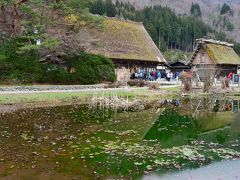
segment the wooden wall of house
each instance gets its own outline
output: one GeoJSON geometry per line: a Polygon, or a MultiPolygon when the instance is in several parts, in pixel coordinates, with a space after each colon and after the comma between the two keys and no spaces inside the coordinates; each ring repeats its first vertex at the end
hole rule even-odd
{"type": "Polygon", "coordinates": [[[199,51],[195,57],[193,61],[193,66],[192,70],[194,71],[193,67],[194,69],[194,66],[196,70],[200,79],[203,81],[208,77],[211,75],[215,74],[217,66],[216,68],[216,66],[212,59],[211,59],[203,47],[199,50],[199,51]]]}
{"type": "Polygon", "coordinates": [[[193,64],[214,64],[214,63],[211,59],[207,53],[204,49],[205,48],[201,48],[195,57],[193,61],[193,64]]]}
{"type": "Polygon", "coordinates": [[[130,79],[131,76],[130,69],[128,69],[124,67],[120,68],[115,69],[115,70],[117,77],[117,82],[127,83],[130,79]]]}
{"type": "Polygon", "coordinates": [[[191,69],[188,67],[183,67],[185,66],[181,67],[172,67],[170,68],[173,73],[180,72],[178,73],[184,72],[182,71],[189,72],[191,69]]]}

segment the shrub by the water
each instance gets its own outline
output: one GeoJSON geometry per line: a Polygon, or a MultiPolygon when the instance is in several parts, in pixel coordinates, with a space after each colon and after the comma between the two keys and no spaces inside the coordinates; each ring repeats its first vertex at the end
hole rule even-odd
{"type": "Polygon", "coordinates": [[[43,75],[44,75],[41,80],[42,83],[46,83],[61,84],[68,84],[69,78],[70,78],[70,74],[62,67],[56,65],[52,65],[46,64],[44,65],[42,65],[43,75]]]}
{"type": "Polygon", "coordinates": [[[71,63],[69,63],[70,68],[74,68],[75,72],[70,75],[70,81],[73,83],[77,82],[81,82],[83,84],[90,84],[99,83],[103,81],[108,81],[113,82],[116,80],[115,69],[114,71],[114,66],[111,60],[102,56],[89,54],[85,53],[81,53],[80,55],[69,58],[66,60],[71,63]]]}
{"type": "Polygon", "coordinates": [[[22,54],[18,54],[18,46],[15,40],[10,40],[0,43],[0,83],[17,84],[40,83],[63,84],[92,84],[99,83],[107,81],[114,82],[116,79],[115,71],[114,70],[114,66],[111,60],[102,56],[89,54],[82,52],[77,55],[64,57],[63,58],[64,63],[60,65],[61,64],[50,64],[52,63],[43,64],[39,63],[39,56],[38,52],[34,51],[29,52],[22,54]],[[70,69],[74,69],[74,71],[68,70],[70,69]]]}

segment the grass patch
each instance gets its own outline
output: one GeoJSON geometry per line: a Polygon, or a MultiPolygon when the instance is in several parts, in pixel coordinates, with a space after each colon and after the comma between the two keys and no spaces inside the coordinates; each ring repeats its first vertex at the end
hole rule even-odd
{"type": "Polygon", "coordinates": [[[176,87],[160,87],[160,90],[164,90],[174,92],[180,92],[182,89],[183,88],[178,86],[176,87]]]}
{"type": "Polygon", "coordinates": [[[114,91],[110,90],[98,91],[72,92],[48,92],[36,93],[28,94],[30,93],[18,94],[2,94],[0,97],[0,104],[10,104],[29,103],[45,102],[58,103],[72,103],[70,102],[84,103],[90,98],[94,96],[104,96],[102,97],[116,96],[132,98],[136,96],[145,96],[146,93],[148,95],[147,90],[141,89],[137,90],[133,90],[131,91],[125,90],[120,90],[114,91]]]}

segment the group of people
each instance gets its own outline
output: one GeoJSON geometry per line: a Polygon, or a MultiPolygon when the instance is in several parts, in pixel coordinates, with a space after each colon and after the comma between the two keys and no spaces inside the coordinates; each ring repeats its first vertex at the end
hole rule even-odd
{"type": "Polygon", "coordinates": [[[132,73],[131,78],[132,79],[139,79],[153,81],[159,79],[161,79],[162,78],[161,73],[159,70],[149,71],[140,70],[140,71],[132,73]]]}
{"type": "Polygon", "coordinates": [[[157,70],[156,69],[152,71],[147,71],[141,70],[137,72],[132,73],[131,78],[132,79],[139,79],[151,81],[154,81],[162,79],[166,79],[168,81],[177,80],[177,81],[179,80],[180,72],[176,72],[174,73],[171,71],[166,72],[164,69],[163,71],[157,70]]]}
{"type": "Polygon", "coordinates": [[[172,71],[170,71],[166,73],[166,80],[169,81],[175,80],[178,81],[180,76],[180,72],[176,71],[174,74],[172,71]]]}

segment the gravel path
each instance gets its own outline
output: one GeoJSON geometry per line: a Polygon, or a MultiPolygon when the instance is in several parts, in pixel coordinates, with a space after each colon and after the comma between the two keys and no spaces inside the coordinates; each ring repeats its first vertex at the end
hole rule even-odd
{"type": "MultiPolygon", "coordinates": [[[[0,94],[16,94],[35,93],[40,93],[59,92],[83,92],[102,91],[112,91],[127,90],[131,90],[146,89],[149,87],[132,87],[112,88],[108,88],[106,84],[99,84],[95,85],[43,85],[23,86],[0,86],[0,94]]],[[[166,86],[161,86],[161,88],[167,88],[176,87],[180,85],[164,85],[166,86]]]]}
{"type": "Polygon", "coordinates": [[[138,87],[134,88],[132,87],[112,88],[107,88],[107,86],[103,84],[98,84],[100,85],[54,85],[44,86],[40,85],[32,86],[0,86],[0,94],[15,94],[38,93],[42,93],[67,92],[86,92],[109,91],[113,91],[126,90],[130,90],[147,89],[147,87],[143,87],[139,88],[138,87]]]}
{"type": "Polygon", "coordinates": [[[63,90],[76,90],[93,89],[105,88],[108,86],[105,84],[100,84],[96,85],[42,85],[24,86],[0,86],[0,92],[4,92],[19,91],[46,91],[63,90]]]}

